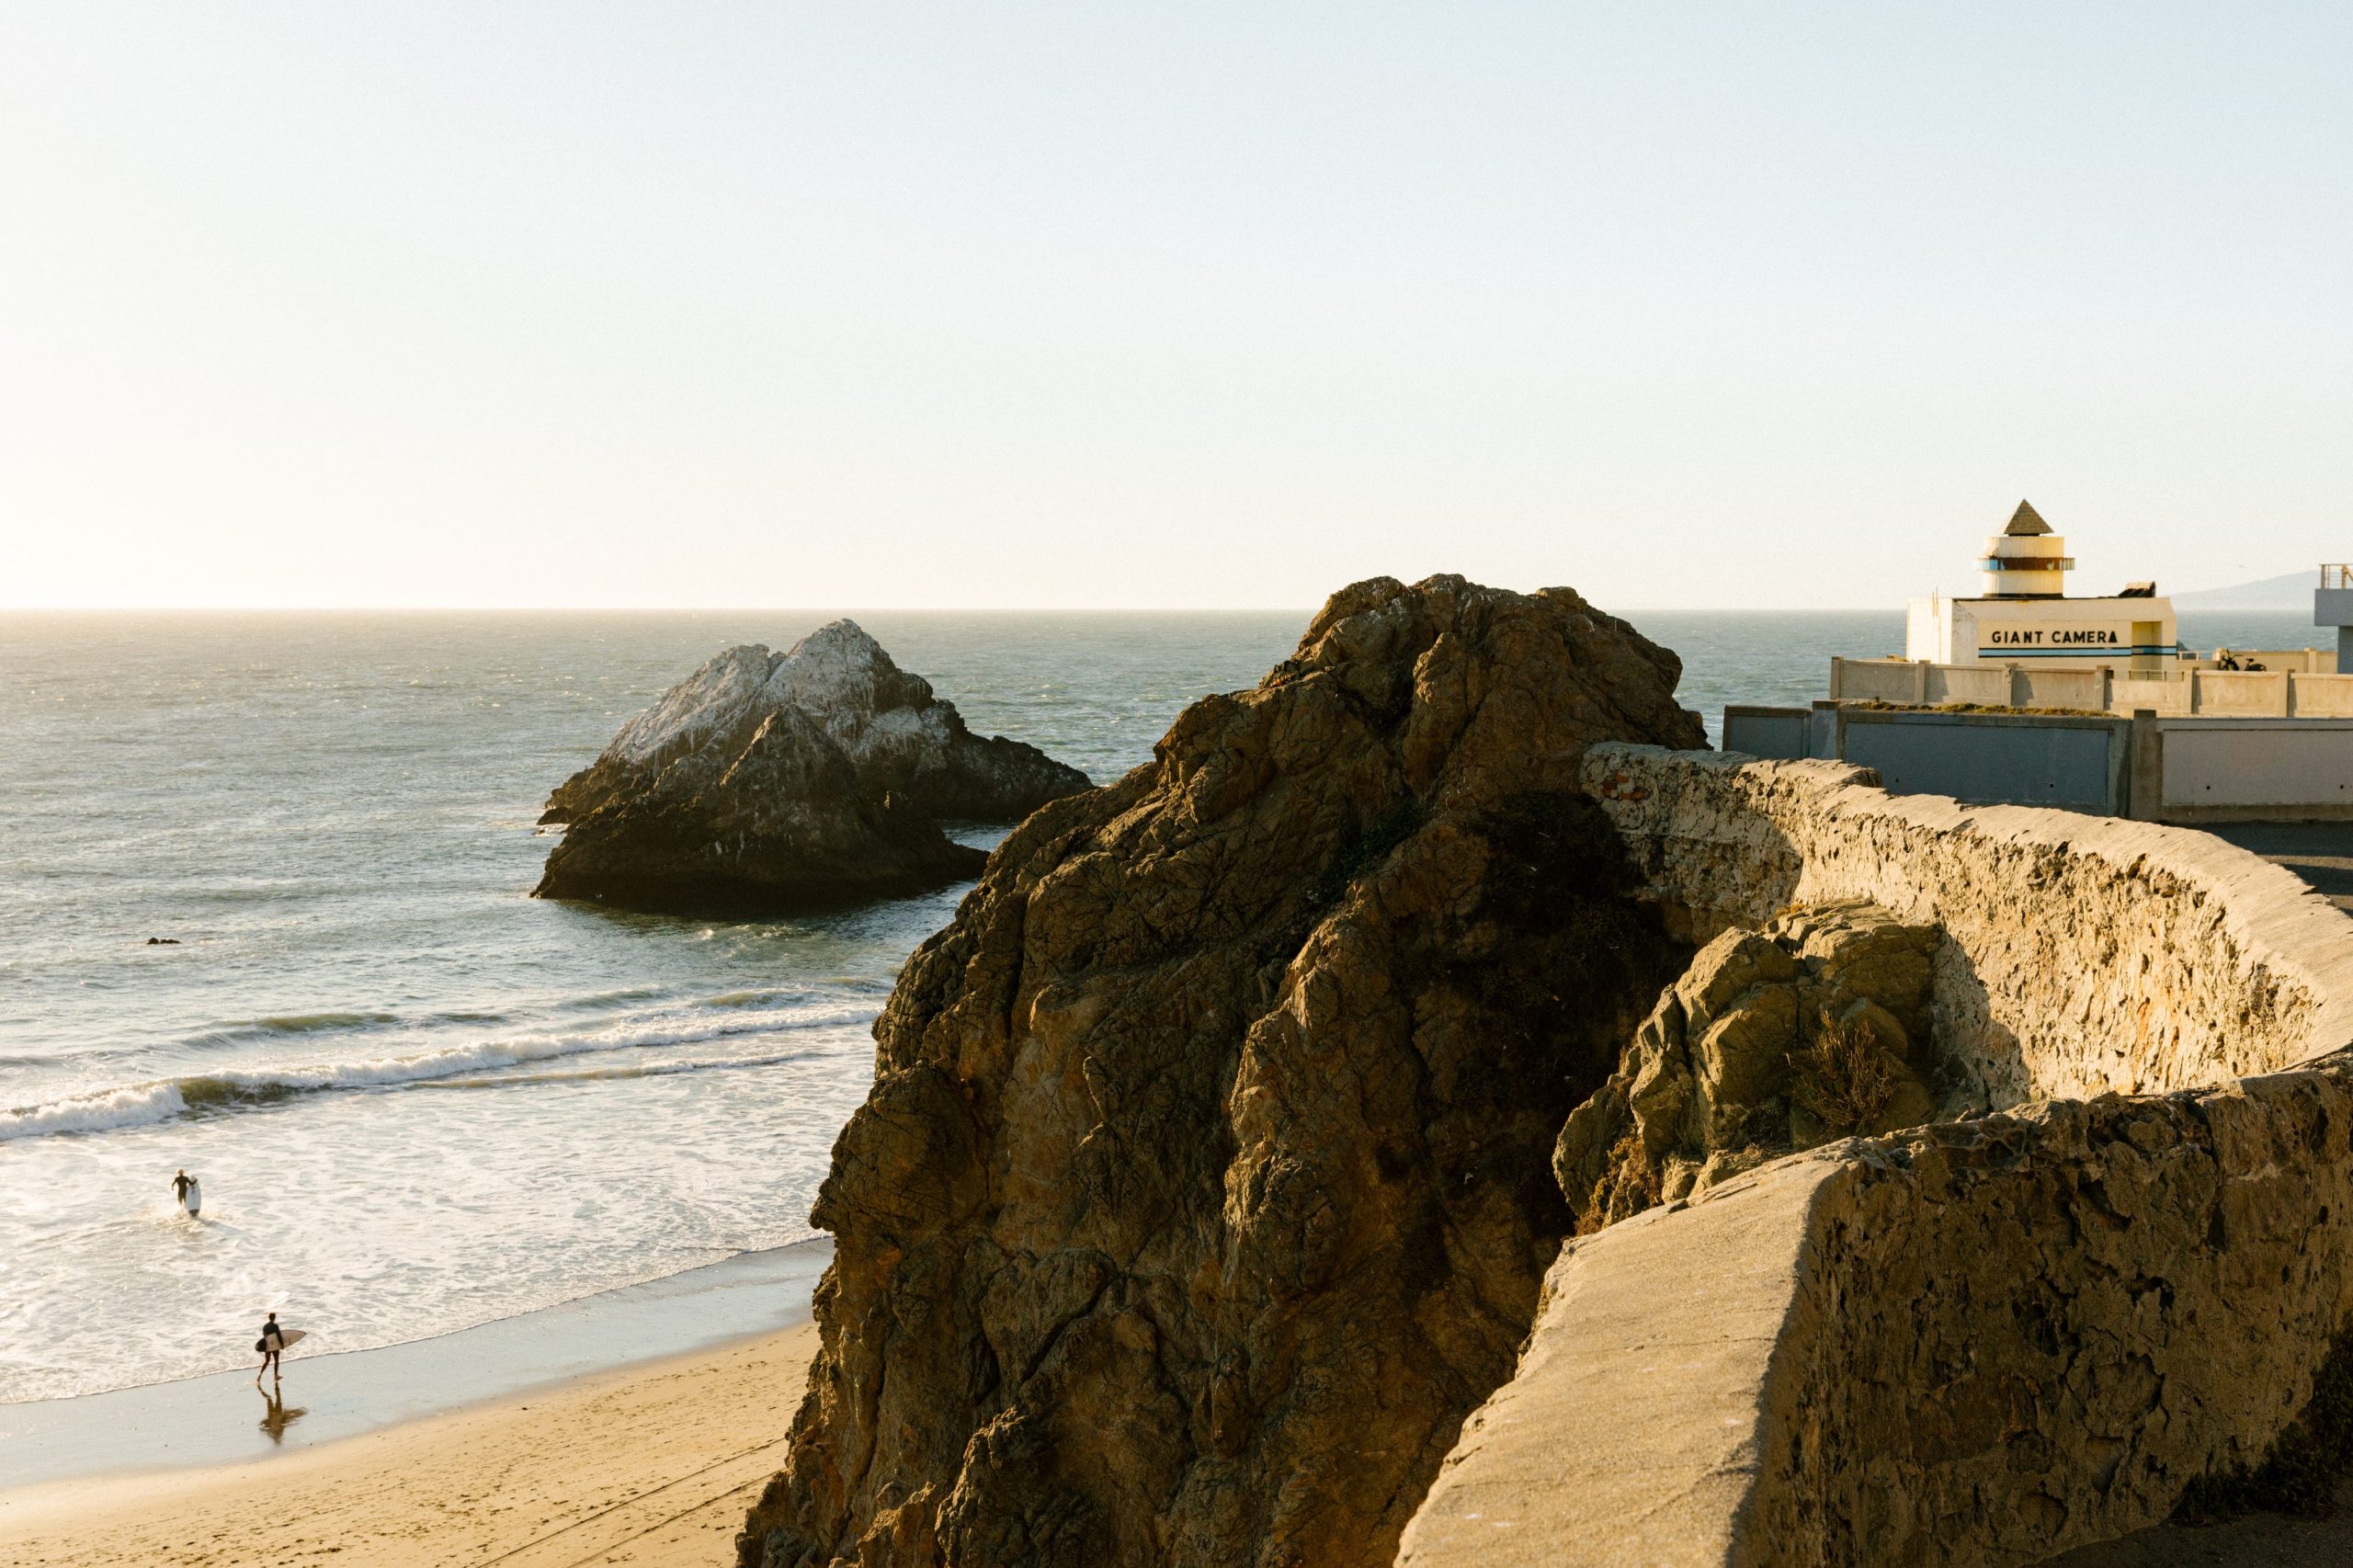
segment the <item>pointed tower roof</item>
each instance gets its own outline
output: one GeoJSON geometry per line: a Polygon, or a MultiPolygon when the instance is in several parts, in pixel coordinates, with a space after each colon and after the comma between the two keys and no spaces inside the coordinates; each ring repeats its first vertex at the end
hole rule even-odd
{"type": "Polygon", "coordinates": [[[2022,499],[2004,531],[2006,536],[2014,537],[2049,535],[2052,531],[2028,501],[2022,499]]]}

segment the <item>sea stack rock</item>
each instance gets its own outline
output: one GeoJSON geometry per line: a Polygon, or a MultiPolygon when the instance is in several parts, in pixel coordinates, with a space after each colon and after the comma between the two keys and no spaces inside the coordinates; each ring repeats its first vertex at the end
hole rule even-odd
{"type": "Polygon", "coordinates": [[[1044,806],[1008,838],[951,925],[916,950],[877,1026],[877,1082],[840,1138],[813,1218],[837,1244],[814,1307],[824,1340],[787,1458],[738,1537],[743,1568],[989,1563],[994,1568],[1385,1564],[1467,1414],[1508,1376],[1572,1212],[1550,1170],[1554,1139],[1691,953],[1627,894],[1619,838],[1577,783],[1580,754],[1605,737],[1702,747],[1700,722],[1673,701],[1679,661],[1565,588],[1522,595],[1438,576],[1412,586],[1380,578],[1338,593],[1257,688],[1193,704],[1141,767],[1112,786],[1044,806]]]}
{"type": "Polygon", "coordinates": [[[781,654],[754,644],[726,650],[622,728],[597,761],[552,791],[541,822],[569,824],[535,893],[651,910],[756,913],[909,892],[978,873],[985,854],[947,839],[939,820],[1015,821],[1045,801],[1088,788],[1086,777],[1018,741],[975,736],[922,677],[903,671],[864,630],[844,619],[820,629],[781,654]]]}

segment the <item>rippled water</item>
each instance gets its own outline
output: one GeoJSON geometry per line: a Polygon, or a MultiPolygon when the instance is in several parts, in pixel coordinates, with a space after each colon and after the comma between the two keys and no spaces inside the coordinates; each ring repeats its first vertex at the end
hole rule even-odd
{"type": "MultiPolygon", "coordinates": [[[[909,949],[949,916],[961,889],[803,920],[725,923],[624,915],[527,899],[549,843],[533,825],[548,789],[591,758],[620,722],[725,644],[786,644],[826,618],[804,612],[696,614],[0,615],[0,1401],[68,1394],[240,1365],[261,1312],[274,1308],[334,1350],[406,1341],[800,1237],[835,1134],[870,1076],[870,1024],[909,949]],[[203,1180],[203,1219],[179,1215],[168,1182],[181,1166],[203,1180]]],[[[1251,683],[1292,646],[1306,612],[1218,615],[859,615],[860,621],[985,732],[1016,734],[1106,780],[1139,762],[1186,702],[1251,683]]],[[[1802,701],[1823,691],[1829,654],[1887,652],[1902,633],[1897,615],[1654,615],[1635,620],[1686,656],[1685,700],[1715,724],[1724,700],[1802,701]]]]}

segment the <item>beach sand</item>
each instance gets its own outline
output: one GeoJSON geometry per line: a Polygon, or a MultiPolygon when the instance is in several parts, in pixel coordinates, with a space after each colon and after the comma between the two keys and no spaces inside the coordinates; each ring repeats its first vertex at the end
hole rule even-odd
{"type": "MultiPolygon", "coordinates": [[[[323,1563],[401,1568],[466,1564],[508,1568],[585,1568],[592,1564],[717,1568],[733,1562],[733,1538],[761,1484],[779,1466],[817,1337],[806,1324],[710,1350],[632,1367],[254,1462],[149,1474],[77,1480],[0,1492],[0,1561],[17,1568],[119,1564],[283,1568],[323,1563]]],[[[286,1404],[300,1404],[299,1376],[289,1376],[286,1404]]]]}
{"type": "MultiPolygon", "coordinates": [[[[247,1463],[62,1482],[0,1492],[0,1562],[11,1568],[284,1568],[330,1563],[350,1568],[731,1568],[733,1537],[759,1488],[779,1466],[818,1339],[805,1324],[706,1351],[654,1361],[247,1463]]],[[[2048,1568],[2335,1568],[2353,1560],[2353,1486],[2339,1519],[2318,1523],[2259,1516],[2207,1529],[2164,1527],[2052,1560],[2048,1568]]],[[[286,1403],[299,1404],[299,1378],[290,1380],[286,1403]]]]}

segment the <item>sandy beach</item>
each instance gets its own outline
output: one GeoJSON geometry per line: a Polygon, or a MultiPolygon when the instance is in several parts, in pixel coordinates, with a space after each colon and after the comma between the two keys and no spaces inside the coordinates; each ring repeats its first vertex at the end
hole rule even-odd
{"type": "MultiPolygon", "coordinates": [[[[19,1568],[129,1564],[220,1568],[356,1562],[384,1568],[494,1563],[505,1568],[585,1568],[593,1563],[715,1568],[727,1562],[745,1506],[778,1464],[817,1340],[808,1324],[745,1341],[604,1374],[251,1463],[72,1481],[0,1492],[0,1560],[19,1568]]],[[[300,1403],[300,1379],[290,1379],[287,1404],[300,1403]]]]}

